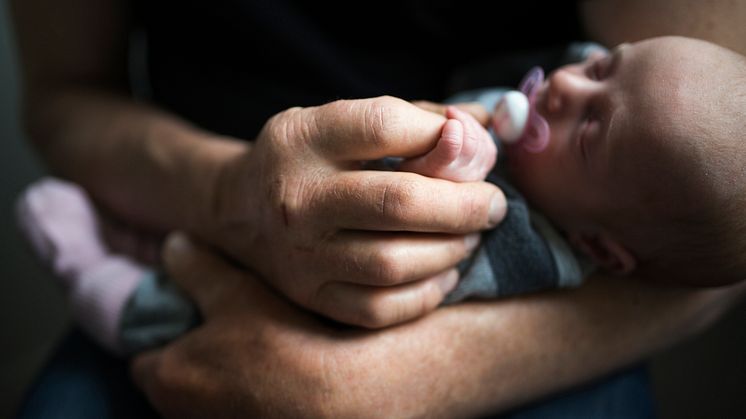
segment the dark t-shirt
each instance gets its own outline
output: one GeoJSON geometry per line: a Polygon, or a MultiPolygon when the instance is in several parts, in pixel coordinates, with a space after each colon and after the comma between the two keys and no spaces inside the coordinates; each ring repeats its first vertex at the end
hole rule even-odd
{"type": "MultiPolygon", "coordinates": [[[[454,87],[455,76],[464,70],[504,54],[562,45],[580,36],[575,2],[549,2],[530,7],[524,2],[493,2],[430,0],[410,0],[363,2],[343,2],[284,0],[223,0],[207,1],[140,0],[135,3],[135,17],[144,29],[148,43],[148,71],[153,101],[211,131],[252,140],[268,117],[288,107],[317,105],[334,99],[370,97],[387,94],[407,99],[443,100],[456,89],[480,87],[462,83],[454,87]]],[[[515,85],[525,69],[502,73],[503,78],[485,81],[497,85],[515,85]]]]}

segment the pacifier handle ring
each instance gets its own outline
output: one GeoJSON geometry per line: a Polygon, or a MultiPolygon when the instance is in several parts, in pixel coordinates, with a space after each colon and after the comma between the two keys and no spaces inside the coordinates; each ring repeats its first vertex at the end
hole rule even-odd
{"type": "Polygon", "coordinates": [[[548,123],[537,111],[535,107],[535,102],[537,93],[544,80],[544,72],[541,67],[536,66],[530,69],[519,85],[519,89],[525,94],[529,102],[529,113],[527,123],[523,135],[519,141],[522,145],[524,149],[531,153],[538,153],[544,150],[548,144],[550,135],[550,131],[548,123]],[[527,135],[530,131],[532,135],[527,135]]]}

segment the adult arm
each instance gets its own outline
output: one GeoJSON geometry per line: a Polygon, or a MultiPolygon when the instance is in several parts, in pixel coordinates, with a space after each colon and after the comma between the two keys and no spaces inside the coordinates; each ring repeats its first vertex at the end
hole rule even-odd
{"type": "Polygon", "coordinates": [[[128,5],[126,1],[114,0],[104,1],[74,0],[63,3],[43,0],[11,1],[18,41],[24,80],[23,114],[28,135],[41,157],[52,172],[81,184],[105,207],[132,224],[161,231],[177,227],[188,228],[208,216],[200,213],[207,206],[198,204],[209,199],[208,187],[215,175],[217,161],[245,146],[220,140],[174,116],[132,99],[129,88],[127,69],[129,26],[128,5]]]}
{"type": "Polygon", "coordinates": [[[608,46],[614,46],[623,42],[632,42],[651,37],[665,35],[678,35],[703,39],[731,49],[742,54],[746,54],[746,3],[737,1],[723,0],[702,1],[694,0],[585,0],[579,2],[582,18],[588,34],[591,38],[608,46]]]}
{"type": "Polygon", "coordinates": [[[81,184],[99,204],[129,223],[160,232],[178,228],[193,232],[272,281],[273,286],[301,305],[341,321],[371,327],[380,327],[421,315],[437,306],[455,282],[454,266],[471,251],[467,235],[495,225],[505,212],[504,198],[497,188],[484,182],[458,184],[411,174],[361,170],[360,161],[392,155],[405,157],[423,154],[435,145],[445,118],[391,97],[335,102],[320,107],[287,109],[269,120],[253,144],[204,131],[169,113],[132,98],[127,83],[126,61],[128,32],[127,1],[74,0],[62,3],[45,0],[21,0],[12,2],[24,70],[25,94],[24,116],[30,137],[53,173],[81,184]]]}
{"type": "Polygon", "coordinates": [[[175,236],[167,243],[166,258],[171,274],[197,302],[205,317],[204,325],[162,349],[140,355],[133,363],[133,375],[155,406],[168,417],[224,417],[243,416],[286,417],[471,417],[504,410],[577,384],[632,363],[695,334],[714,321],[743,294],[744,287],[713,290],[688,290],[657,287],[628,279],[596,278],[580,289],[534,295],[500,301],[462,304],[444,308],[416,321],[373,332],[337,328],[284,302],[244,271],[237,270],[200,245],[189,242],[182,236],[175,236]],[[212,281],[201,281],[203,275],[212,275],[212,281]]]}

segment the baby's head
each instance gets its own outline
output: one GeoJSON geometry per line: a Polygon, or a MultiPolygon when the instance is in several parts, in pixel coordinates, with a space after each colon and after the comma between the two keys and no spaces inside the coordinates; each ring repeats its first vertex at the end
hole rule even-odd
{"type": "Polygon", "coordinates": [[[714,285],[730,283],[746,278],[746,58],[731,51],[702,41],[677,37],[663,37],[620,46],[609,55],[597,54],[582,63],[562,67],[551,74],[539,91],[536,101],[537,110],[549,123],[552,139],[542,152],[532,153],[519,146],[507,146],[508,163],[514,181],[530,202],[566,232],[571,241],[605,268],[622,273],[637,270],[642,276],[657,280],[698,285],[714,285]]]}

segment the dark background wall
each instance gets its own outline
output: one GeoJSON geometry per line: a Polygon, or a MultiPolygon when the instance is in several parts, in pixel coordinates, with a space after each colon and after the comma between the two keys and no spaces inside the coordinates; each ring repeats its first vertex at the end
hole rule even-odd
{"type": "MultiPolygon", "coordinates": [[[[25,389],[69,323],[65,306],[60,293],[46,272],[38,267],[15,230],[12,202],[23,187],[43,173],[32,152],[24,142],[18,123],[18,71],[6,0],[0,3],[0,149],[0,417],[11,417],[25,389]]],[[[662,419],[711,418],[746,418],[746,304],[742,304],[719,324],[701,337],[654,357],[652,367],[656,392],[658,396],[662,419]]]]}
{"type": "Polygon", "coordinates": [[[18,82],[15,54],[7,10],[7,1],[0,2],[0,417],[9,418],[23,391],[67,323],[67,316],[61,295],[44,271],[37,266],[15,230],[13,210],[13,200],[23,186],[39,176],[41,171],[31,152],[23,142],[19,129],[17,100],[18,82]]]}

